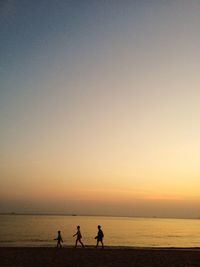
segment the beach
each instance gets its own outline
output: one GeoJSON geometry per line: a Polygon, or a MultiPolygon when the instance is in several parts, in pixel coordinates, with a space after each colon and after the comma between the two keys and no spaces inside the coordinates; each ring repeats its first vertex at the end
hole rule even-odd
{"type": "Polygon", "coordinates": [[[159,266],[166,267],[189,267],[200,266],[200,248],[186,248],[182,249],[176,248],[140,248],[106,247],[103,249],[99,248],[97,249],[90,247],[83,249],[79,248],[75,249],[71,247],[64,247],[60,249],[49,247],[0,247],[0,266],[3,267],[52,267],[56,266],[63,267],[80,267],[78,266],[87,267],[93,266],[98,267],[109,267],[113,266],[118,267],[127,266],[144,267],[155,267],[159,266]]]}

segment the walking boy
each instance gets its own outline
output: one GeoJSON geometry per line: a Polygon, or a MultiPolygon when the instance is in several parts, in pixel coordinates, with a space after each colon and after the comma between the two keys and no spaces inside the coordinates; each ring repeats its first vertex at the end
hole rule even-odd
{"type": "Polygon", "coordinates": [[[72,236],[75,237],[76,235],[75,249],[77,246],[78,241],[84,249],[84,245],[81,240],[82,236],[80,230],[80,226],[77,226],[77,232],[72,236]]]}
{"type": "Polygon", "coordinates": [[[61,242],[63,242],[63,240],[61,236],[61,231],[58,231],[58,235],[57,238],[53,239],[56,240],[57,240],[57,246],[55,247],[59,248],[57,247],[61,248],[62,247],[61,242]]]}

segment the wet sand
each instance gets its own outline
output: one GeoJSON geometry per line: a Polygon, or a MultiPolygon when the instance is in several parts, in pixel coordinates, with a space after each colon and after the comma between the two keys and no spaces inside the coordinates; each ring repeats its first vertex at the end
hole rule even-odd
{"type": "Polygon", "coordinates": [[[174,249],[172,248],[168,249],[138,248],[113,248],[109,247],[104,249],[87,248],[83,249],[79,248],[75,249],[70,247],[65,247],[61,249],[46,247],[34,247],[0,247],[0,267],[25,267],[23,266],[31,267],[80,267],[78,266],[87,267],[93,266],[98,267],[116,267],[135,266],[139,267],[143,266],[148,267],[155,267],[159,266],[164,267],[192,267],[196,266],[200,267],[200,249],[174,249]]]}

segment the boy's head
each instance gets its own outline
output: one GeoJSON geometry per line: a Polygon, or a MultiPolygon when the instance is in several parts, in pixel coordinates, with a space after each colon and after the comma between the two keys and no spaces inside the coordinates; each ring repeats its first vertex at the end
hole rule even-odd
{"type": "Polygon", "coordinates": [[[78,231],[80,228],[79,224],[77,227],[78,231]]]}
{"type": "Polygon", "coordinates": [[[62,232],[59,230],[58,233],[59,234],[62,232]]]}
{"type": "Polygon", "coordinates": [[[102,226],[98,225],[98,229],[102,228],[100,227],[102,226]]]}

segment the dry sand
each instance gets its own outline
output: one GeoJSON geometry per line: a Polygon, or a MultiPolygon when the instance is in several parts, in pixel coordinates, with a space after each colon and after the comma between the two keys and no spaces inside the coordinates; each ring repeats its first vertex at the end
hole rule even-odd
{"type": "Polygon", "coordinates": [[[107,248],[103,249],[87,248],[83,249],[79,248],[75,249],[66,247],[61,249],[52,248],[32,248],[28,247],[24,248],[20,247],[0,247],[0,267],[54,267],[61,267],[88,267],[92,266],[99,267],[118,267],[135,266],[139,267],[143,266],[148,267],[155,267],[159,266],[164,267],[192,267],[196,266],[200,267],[200,249],[163,249],[119,248],[107,248]]]}

